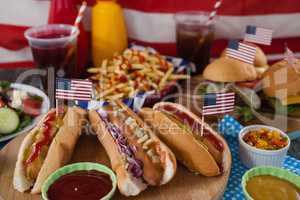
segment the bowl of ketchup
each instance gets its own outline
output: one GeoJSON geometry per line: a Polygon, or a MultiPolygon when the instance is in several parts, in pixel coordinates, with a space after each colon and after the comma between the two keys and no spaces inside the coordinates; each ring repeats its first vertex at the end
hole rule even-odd
{"type": "Polygon", "coordinates": [[[90,200],[107,200],[111,199],[116,189],[116,176],[113,171],[109,168],[103,165],[96,163],[82,162],[65,166],[57,170],[49,176],[42,186],[42,196],[44,200],[83,200],[81,199],[90,200]]]}

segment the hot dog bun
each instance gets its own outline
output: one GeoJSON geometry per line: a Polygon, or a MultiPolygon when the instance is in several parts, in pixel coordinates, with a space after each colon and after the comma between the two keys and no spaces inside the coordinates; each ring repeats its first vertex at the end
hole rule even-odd
{"type": "Polygon", "coordinates": [[[117,183],[119,190],[123,195],[128,196],[135,196],[147,188],[147,184],[144,183],[142,179],[138,179],[132,176],[126,169],[126,164],[121,155],[118,149],[118,146],[109,132],[106,128],[104,123],[101,119],[98,113],[94,110],[89,111],[89,119],[93,129],[104,148],[109,157],[112,169],[116,172],[117,178],[117,183]]]}
{"type": "Polygon", "coordinates": [[[20,147],[17,159],[16,166],[13,179],[13,182],[15,189],[21,192],[24,192],[28,190],[33,186],[31,193],[36,194],[41,192],[41,187],[43,183],[50,174],[59,168],[68,163],[71,157],[76,143],[78,138],[79,138],[84,121],[86,113],[85,111],[79,108],[69,108],[68,109],[63,119],[63,125],[59,129],[53,139],[50,145],[45,158],[35,180],[29,180],[26,176],[24,161],[25,153],[28,148],[33,145],[35,137],[36,132],[42,127],[43,121],[48,114],[55,111],[54,109],[50,110],[34,129],[25,137],[20,147]]]}
{"type": "Polygon", "coordinates": [[[224,149],[228,147],[223,138],[217,134],[214,130],[210,128],[208,124],[204,123],[205,135],[210,135],[201,139],[195,135],[200,133],[193,134],[192,131],[188,131],[189,124],[182,123],[185,119],[178,123],[178,118],[176,119],[172,116],[171,112],[166,112],[165,109],[167,105],[175,112],[179,111],[181,113],[188,116],[197,126],[201,124],[201,120],[194,114],[182,105],[168,102],[162,102],[154,105],[153,109],[148,108],[144,108],[140,110],[139,114],[144,120],[147,123],[153,128],[161,139],[163,141],[168,145],[175,154],[178,160],[182,162],[187,168],[196,173],[199,173],[205,176],[215,176],[222,173],[221,167],[227,158],[224,157],[224,149]],[[219,148],[214,147],[215,143],[211,143],[208,139],[208,136],[218,142],[219,148]]]}
{"type": "MultiPolygon", "coordinates": [[[[158,138],[148,126],[140,117],[124,104],[120,101],[115,102],[123,109],[125,110],[130,117],[134,118],[137,123],[142,129],[147,131],[150,137],[149,140],[151,140],[159,145],[155,148],[159,148],[162,155],[164,156],[161,156],[160,160],[163,164],[163,175],[160,181],[157,185],[163,185],[167,183],[173,178],[175,174],[177,169],[177,165],[176,158],[172,151],[158,138]]],[[[148,182],[151,185],[155,185],[157,184],[152,184],[148,182]]]]}
{"type": "Polygon", "coordinates": [[[104,147],[110,159],[113,170],[117,173],[118,185],[121,193],[127,196],[132,196],[136,195],[145,189],[149,185],[156,186],[165,184],[171,180],[176,173],[177,165],[175,156],[167,146],[163,143],[160,140],[152,131],[134,112],[123,103],[118,101],[106,106],[102,108],[102,111],[90,111],[89,117],[94,131],[96,131],[98,138],[104,147]],[[130,164],[130,160],[134,160],[135,163],[140,163],[137,171],[140,171],[139,175],[133,171],[131,171],[130,164]]]}

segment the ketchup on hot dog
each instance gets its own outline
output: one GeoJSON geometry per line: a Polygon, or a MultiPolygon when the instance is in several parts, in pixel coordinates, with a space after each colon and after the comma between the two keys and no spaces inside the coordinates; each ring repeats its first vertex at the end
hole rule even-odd
{"type": "MultiPolygon", "coordinates": [[[[169,105],[164,105],[163,108],[165,111],[169,112],[178,117],[182,121],[187,122],[190,127],[201,127],[202,126],[200,123],[200,126],[198,124],[194,124],[196,123],[194,119],[185,113],[169,105]]],[[[218,151],[223,152],[224,148],[223,143],[216,138],[213,134],[209,132],[209,130],[204,127],[203,133],[203,137],[210,141],[213,145],[218,151]]]]}
{"type": "Polygon", "coordinates": [[[25,165],[27,165],[33,162],[38,156],[41,150],[44,145],[49,145],[52,139],[51,132],[50,134],[53,125],[51,124],[55,122],[56,118],[55,112],[52,112],[51,114],[50,112],[43,123],[43,139],[36,143],[31,153],[27,159],[25,161],[25,165]]]}

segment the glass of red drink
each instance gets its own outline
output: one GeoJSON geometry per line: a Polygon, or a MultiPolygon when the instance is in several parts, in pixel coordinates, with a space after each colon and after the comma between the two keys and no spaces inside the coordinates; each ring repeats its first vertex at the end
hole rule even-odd
{"type": "Polygon", "coordinates": [[[205,12],[195,11],[188,11],[176,13],[175,17],[176,27],[176,36],[177,52],[179,56],[194,63],[196,65],[195,74],[202,73],[205,67],[209,64],[211,47],[214,39],[214,26],[211,24],[207,24],[209,13],[205,12]]]}
{"type": "Polygon", "coordinates": [[[33,57],[35,62],[39,68],[46,69],[52,67],[54,68],[56,76],[63,77],[72,78],[74,74],[73,74],[76,68],[77,56],[76,58],[77,46],[77,38],[79,34],[78,28],[74,26],[62,24],[50,24],[31,28],[25,31],[25,37],[27,38],[32,51],[33,57]]]}

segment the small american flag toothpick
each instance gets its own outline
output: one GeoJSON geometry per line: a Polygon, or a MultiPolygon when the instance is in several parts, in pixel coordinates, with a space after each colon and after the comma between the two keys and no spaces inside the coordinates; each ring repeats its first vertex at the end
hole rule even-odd
{"type": "Polygon", "coordinates": [[[226,50],[226,55],[229,57],[237,59],[241,61],[249,64],[253,64],[256,53],[256,47],[240,42],[236,40],[230,40],[228,44],[228,46],[226,50]]]}
{"type": "Polygon", "coordinates": [[[85,101],[90,101],[92,97],[92,82],[88,80],[71,79],[67,79],[59,78],[56,82],[56,99],[78,100],[85,101]]]}
{"type": "Polygon", "coordinates": [[[207,114],[208,115],[225,114],[233,111],[234,110],[235,100],[235,94],[234,92],[230,92],[224,93],[226,92],[222,92],[218,93],[209,93],[204,95],[204,99],[202,111],[202,117],[201,136],[203,136],[204,126],[204,118],[207,114]]]}
{"type": "Polygon", "coordinates": [[[222,93],[209,93],[204,96],[204,100],[203,109],[202,111],[203,115],[208,115],[221,114],[228,113],[234,110],[235,98],[235,93],[231,92],[224,93],[220,92],[222,93]]]}
{"type": "Polygon", "coordinates": [[[273,31],[274,30],[270,29],[248,25],[246,28],[245,36],[244,37],[244,41],[251,42],[259,44],[269,45],[271,44],[273,31]]]}

